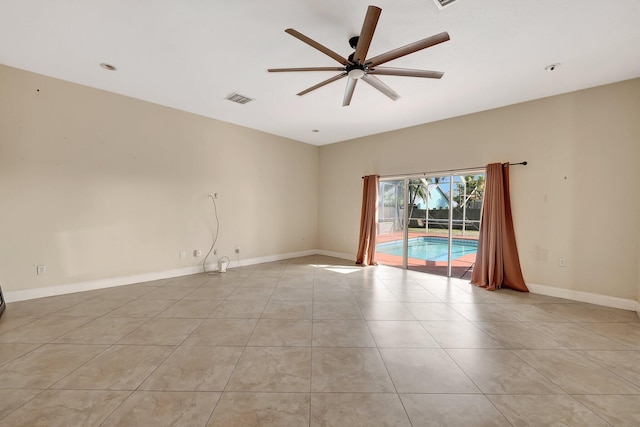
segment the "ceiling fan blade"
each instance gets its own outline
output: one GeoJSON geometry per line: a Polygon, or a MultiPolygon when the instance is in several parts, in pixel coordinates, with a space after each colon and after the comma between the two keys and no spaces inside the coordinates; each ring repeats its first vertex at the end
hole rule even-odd
{"type": "Polygon", "coordinates": [[[362,80],[369,84],[387,96],[394,101],[395,101],[401,97],[388,86],[376,77],[369,74],[362,77],[362,80]]]}
{"type": "Polygon", "coordinates": [[[334,59],[340,63],[344,65],[349,64],[348,60],[342,56],[326,47],[306,36],[299,32],[291,28],[285,30],[285,32],[295,37],[305,43],[325,54],[334,59]]]}
{"type": "Polygon", "coordinates": [[[288,72],[311,71],[345,71],[345,67],[308,67],[306,68],[281,68],[269,69],[266,71],[273,72],[288,72]]]}
{"type": "Polygon", "coordinates": [[[342,106],[349,106],[358,80],[356,79],[348,78],[347,81],[347,85],[346,87],[342,106]]]}
{"type": "Polygon", "coordinates": [[[435,45],[450,40],[449,34],[446,31],[441,33],[424,39],[399,48],[393,50],[382,54],[370,59],[366,62],[369,67],[373,68],[376,66],[401,57],[435,45]]]}
{"type": "Polygon", "coordinates": [[[381,13],[381,9],[375,6],[369,6],[363,24],[360,34],[353,59],[355,63],[364,64],[377,24],[379,18],[381,13]]]}
{"type": "Polygon", "coordinates": [[[443,77],[444,73],[443,72],[426,70],[407,69],[401,68],[377,67],[374,69],[370,69],[367,74],[398,76],[418,77],[439,79],[443,77]]]}
{"type": "Polygon", "coordinates": [[[345,72],[343,73],[328,79],[309,88],[302,91],[303,92],[297,93],[298,97],[306,94],[323,86],[338,80],[346,76],[348,74],[345,72]]]}

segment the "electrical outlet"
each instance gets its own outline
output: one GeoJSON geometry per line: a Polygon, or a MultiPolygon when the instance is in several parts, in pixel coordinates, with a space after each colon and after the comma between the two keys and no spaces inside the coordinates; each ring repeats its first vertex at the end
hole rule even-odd
{"type": "Polygon", "coordinates": [[[37,268],[37,275],[42,275],[47,273],[47,269],[46,265],[38,265],[37,268]]]}
{"type": "Polygon", "coordinates": [[[562,267],[567,267],[567,259],[563,257],[560,257],[559,260],[559,266],[562,267]]]}
{"type": "Polygon", "coordinates": [[[193,252],[193,256],[196,257],[200,257],[202,254],[201,250],[197,249],[196,248],[193,252]]]}
{"type": "Polygon", "coordinates": [[[241,253],[240,252],[240,248],[236,247],[235,252],[237,254],[241,253]]]}
{"type": "Polygon", "coordinates": [[[186,257],[186,251],[179,251],[179,259],[185,259],[186,257]]]}

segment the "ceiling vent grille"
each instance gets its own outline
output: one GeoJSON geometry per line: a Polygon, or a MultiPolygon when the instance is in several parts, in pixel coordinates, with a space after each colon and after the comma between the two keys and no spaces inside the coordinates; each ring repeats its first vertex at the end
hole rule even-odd
{"type": "Polygon", "coordinates": [[[440,9],[444,9],[446,7],[452,4],[458,0],[434,0],[436,4],[440,9]]]}
{"type": "Polygon", "coordinates": [[[254,100],[254,99],[241,95],[237,93],[233,93],[224,98],[226,99],[233,102],[240,104],[246,104],[254,100]]]}

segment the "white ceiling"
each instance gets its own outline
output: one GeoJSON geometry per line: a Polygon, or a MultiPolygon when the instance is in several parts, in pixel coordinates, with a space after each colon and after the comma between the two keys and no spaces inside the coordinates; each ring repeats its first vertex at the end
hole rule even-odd
{"type": "Polygon", "coordinates": [[[640,0],[460,0],[441,11],[432,0],[75,0],[0,0],[0,63],[22,69],[237,124],[316,145],[332,143],[640,76],[640,0]],[[373,56],[446,30],[452,40],[388,63],[384,66],[445,71],[442,80],[386,76],[379,77],[402,97],[394,102],[367,84],[359,82],[350,107],[341,107],[346,82],[345,78],[301,97],[294,94],[334,75],[330,72],[290,73],[267,73],[266,68],[340,66],[337,62],[284,32],[285,28],[293,28],[346,57],[352,52],[347,39],[360,31],[369,3],[383,8],[368,56],[373,56]],[[223,99],[234,91],[256,100],[241,106],[223,99]],[[119,68],[113,73],[99,67],[103,61],[119,68]],[[543,70],[548,64],[563,63],[553,73],[543,70]]]}

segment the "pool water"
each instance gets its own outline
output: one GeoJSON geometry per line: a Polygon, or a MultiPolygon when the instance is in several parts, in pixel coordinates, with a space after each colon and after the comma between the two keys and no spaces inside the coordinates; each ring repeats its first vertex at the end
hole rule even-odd
{"type": "MultiPolygon", "coordinates": [[[[410,258],[433,261],[448,261],[448,239],[435,237],[417,237],[408,240],[408,257],[410,258]]],[[[477,241],[473,240],[457,239],[452,239],[452,259],[456,259],[468,254],[475,254],[477,251],[477,241]]],[[[402,241],[394,241],[377,244],[376,248],[377,252],[401,257],[403,254],[403,246],[402,241]]]]}

